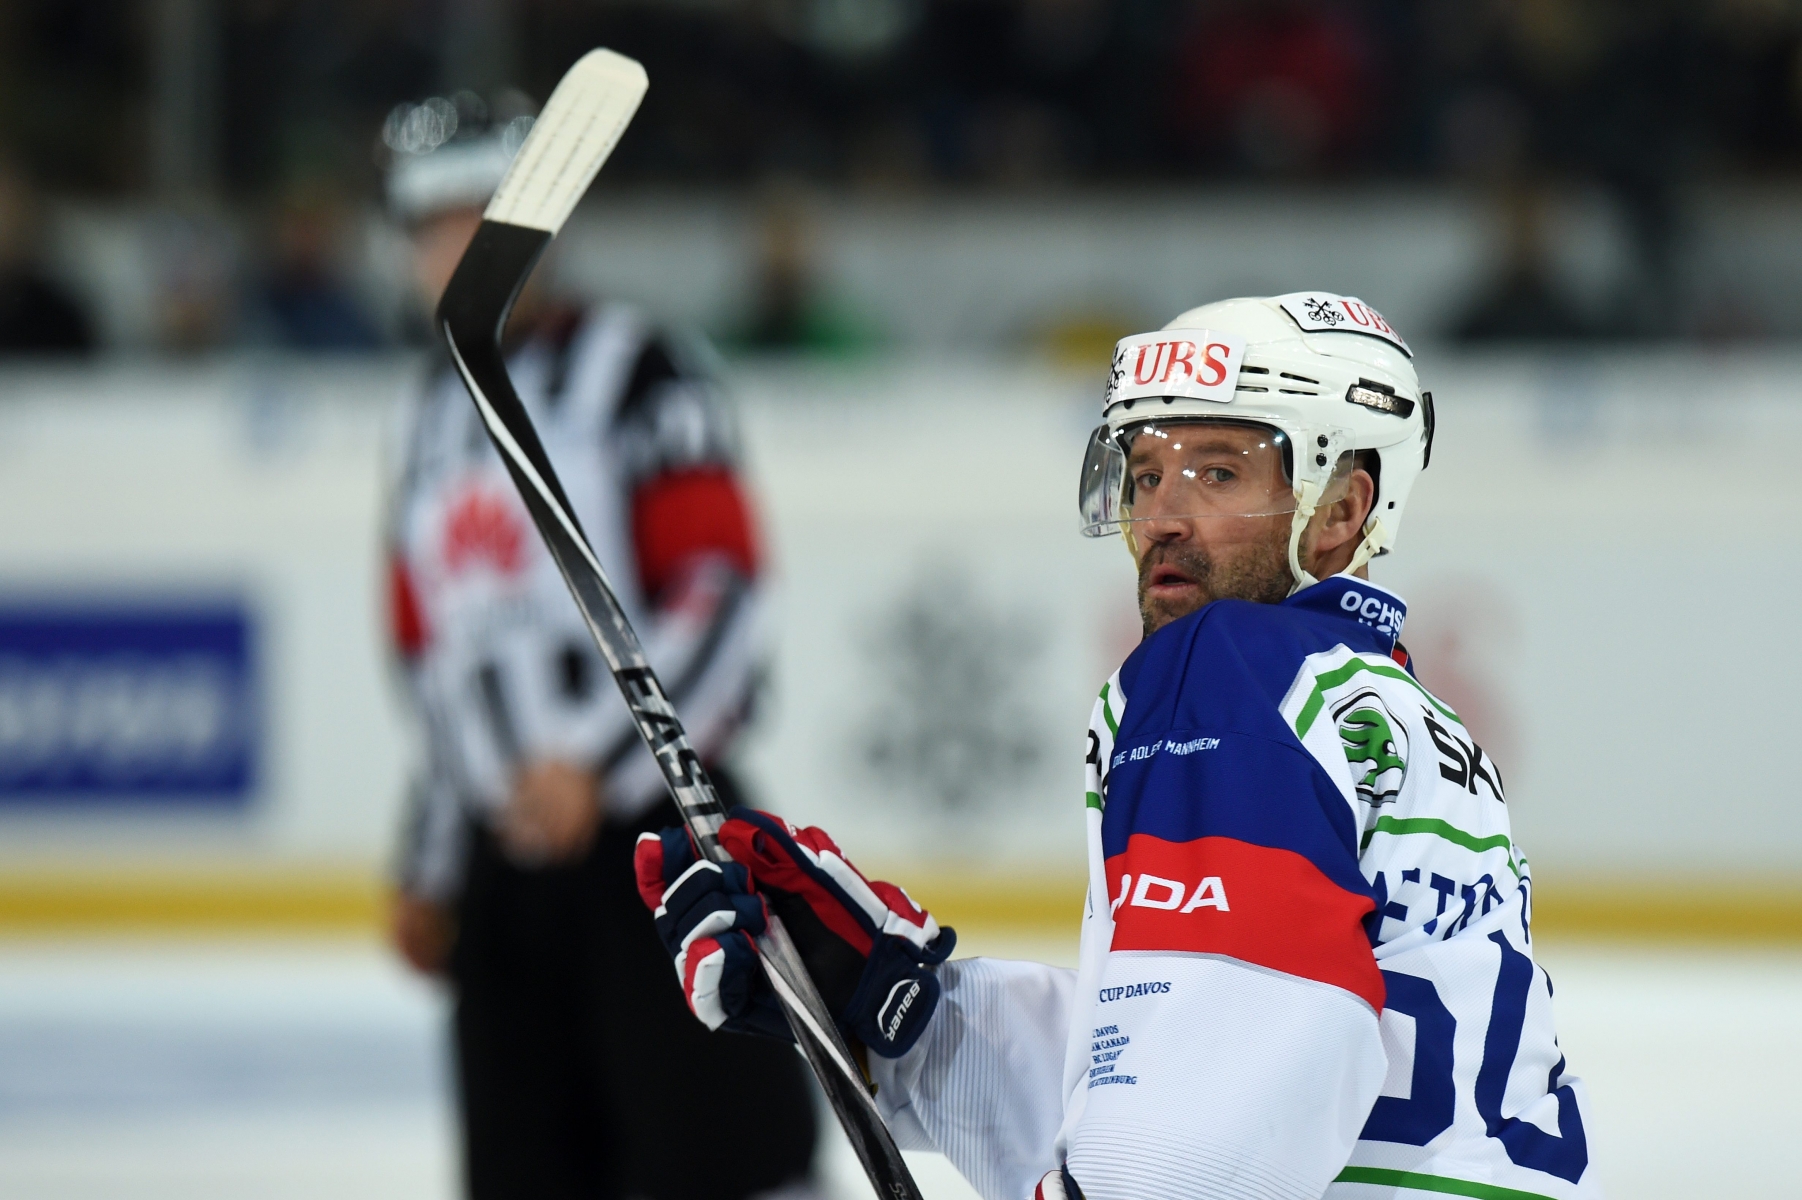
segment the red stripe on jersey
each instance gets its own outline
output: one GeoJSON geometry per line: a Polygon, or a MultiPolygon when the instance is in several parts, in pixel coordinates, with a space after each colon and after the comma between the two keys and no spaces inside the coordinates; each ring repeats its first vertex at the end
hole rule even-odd
{"type": "Polygon", "coordinates": [[[1341,889],[1301,854],[1223,837],[1207,837],[1176,843],[1145,834],[1133,834],[1124,853],[1108,858],[1107,871],[1115,924],[1111,949],[1192,952],[1218,954],[1348,990],[1381,1011],[1386,990],[1362,923],[1375,901],[1341,889]]]}
{"type": "Polygon", "coordinates": [[[406,564],[397,554],[389,559],[389,627],[393,645],[402,657],[410,660],[419,657],[430,640],[417,592],[406,564]]]}
{"type": "Polygon", "coordinates": [[[709,553],[724,554],[747,578],[756,574],[758,550],[748,504],[732,472],[720,467],[704,467],[666,472],[647,481],[635,491],[632,501],[632,531],[640,578],[645,594],[654,598],[679,577],[684,566],[696,556],[709,553]]]}

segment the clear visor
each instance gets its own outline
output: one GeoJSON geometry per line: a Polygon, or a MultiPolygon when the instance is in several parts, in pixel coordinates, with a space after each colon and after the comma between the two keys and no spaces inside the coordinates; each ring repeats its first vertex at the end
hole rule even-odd
{"type": "Polygon", "coordinates": [[[1279,431],[1245,422],[1195,421],[1184,423],[1146,423],[1113,433],[1105,424],[1091,433],[1083,466],[1079,499],[1085,536],[1106,537],[1139,522],[1212,518],[1253,518],[1291,514],[1298,508],[1286,460],[1287,438],[1279,431]]]}

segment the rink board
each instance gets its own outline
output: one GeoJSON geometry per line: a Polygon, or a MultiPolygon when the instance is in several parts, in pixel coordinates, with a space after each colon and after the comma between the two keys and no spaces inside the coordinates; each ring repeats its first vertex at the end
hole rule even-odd
{"type": "MultiPolygon", "coordinates": [[[[1802,406],[1787,391],[1802,360],[1779,354],[1448,358],[1425,352],[1442,432],[1393,554],[1374,570],[1414,604],[1404,641],[1504,770],[1517,837],[1535,867],[1549,920],[1560,893],[1584,926],[1741,928],[1752,918],[1794,929],[1794,885],[1802,870],[1802,814],[1787,799],[1802,644],[1788,634],[1802,561],[1787,451],[1802,431],[1802,406]]],[[[763,803],[829,826],[860,857],[976,912],[1050,920],[1081,876],[1081,737],[1094,690],[1136,639],[1129,564],[1118,545],[1075,536],[1074,465],[1094,413],[1097,380],[1019,359],[937,358],[741,364],[734,379],[772,564],[773,679],[745,765],[763,803]]],[[[126,365],[81,374],[31,370],[6,376],[0,481],[0,601],[40,594],[238,596],[256,632],[262,706],[257,769],[240,805],[0,806],[0,848],[15,890],[0,893],[0,916],[75,908],[94,879],[115,886],[102,911],[232,909],[236,901],[332,923],[367,919],[413,747],[383,654],[379,541],[383,465],[394,401],[416,367],[407,360],[328,364],[248,360],[196,366],[126,365]],[[157,899],[170,877],[215,888],[203,904],[157,899]]]]}

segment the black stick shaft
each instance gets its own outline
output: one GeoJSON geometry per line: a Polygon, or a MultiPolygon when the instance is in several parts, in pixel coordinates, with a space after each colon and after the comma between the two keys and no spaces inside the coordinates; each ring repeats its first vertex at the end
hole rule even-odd
{"type": "MultiPolygon", "coordinates": [[[[726,814],[675,710],[645,656],[635,632],[613,592],[506,371],[500,336],[513,303],[552,234],[484,219],[447,288],[438,310],[438,327],[492,439],[563,576],[592,635],[613,674],[642,737],[654,755],[692,836],[709,860],[731,861],[716,835],[726,814]]],[[[879,1196],[887,1200],[923,1200],[833,1020],[785,929],[772,913],[768,932],[757,940],[761,960],[795,1036],[879,1196]]]]}

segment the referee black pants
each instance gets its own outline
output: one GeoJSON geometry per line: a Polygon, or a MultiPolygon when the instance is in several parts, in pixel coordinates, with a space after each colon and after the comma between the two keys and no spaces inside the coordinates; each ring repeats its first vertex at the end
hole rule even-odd
{"type": "MultiPolygon", "coordinates": [[[[672,964],[635,889],[631,858],[638,832],[681,823],[668,799],[631,826],[604,825],[589,856],[578,863],[546,869],[521,869],[506,859],[486,829],[472,829],[470,864],[451,969],[455,990],[455,1040],[467,1194],[474,1200],[736,1200],[807,1176],[814,1144],[815,1118],[803,1061],[791,1046],[765,1039],[707,1031],[685,1007],[672,964]]],[[[724,800],[734,803],[729,777],[714,773],[724,800]]]]}

